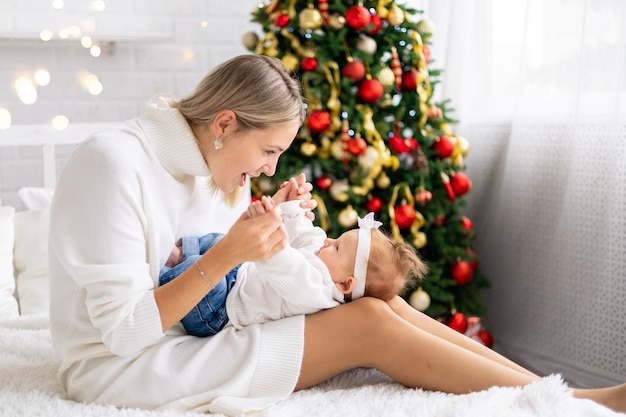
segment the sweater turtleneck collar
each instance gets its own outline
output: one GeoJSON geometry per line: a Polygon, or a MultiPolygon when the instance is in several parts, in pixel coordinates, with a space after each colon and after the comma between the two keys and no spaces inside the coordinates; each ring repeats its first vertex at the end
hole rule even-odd
{"type": "Polygon", "coordinates": [[[174,99],[169,97],[157,96],[150,100],[147,105],[147,111],[137,120],[146,133],[148,140],[158,159],[171,175],[178,178],[185,175],[198,176],[211,176],[210,171],[202,155],[193,133],[187,121],[178,110],[172,107],[174,99]]]}

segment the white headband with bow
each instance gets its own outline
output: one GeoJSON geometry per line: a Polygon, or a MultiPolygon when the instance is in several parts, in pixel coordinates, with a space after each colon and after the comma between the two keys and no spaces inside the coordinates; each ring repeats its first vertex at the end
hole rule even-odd
{"type": "Polygon", "coordinates": [[[351,299],[354,300],[363,297],[365,290],[366,277],[370,250],[371,242],[371,229],[378,229],[382,224],[381,222],[374,220],[374,213],[370,212],[363,218],[358,217],[358,223],[359,229],[354,270],[354,276],[356,280],[356,286],[352,293],[351,299]]]}

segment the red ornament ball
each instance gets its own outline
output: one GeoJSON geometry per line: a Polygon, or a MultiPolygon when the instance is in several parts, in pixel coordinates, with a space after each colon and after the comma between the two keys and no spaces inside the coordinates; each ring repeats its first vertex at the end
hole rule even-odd
{"type": "Polygon", "coordinates": [[[472,267],[468,261],[464,260],[458,260],[453,264],[451,268],[450,273],[453,279],[460,285],[465,285],[469,283],[473,277],[474,271],[472,267]]]}
{"type": "Polygon", "coordinates": [[[399,228],[404,229],[410,227],[415,219],[416,215],[414,207],[410,204],[404,203],[394,208],[395,220],[399,228]]]}
{"type": "Polygon", "coordinates": [[[478,331],[477,336],[484,345],[490,348],[492,348],[494,343],[494,339],[491,333],[484,329],[482,329],[478,331]]]}
{"type": "Polygon", "coordinates": [[[314,71],[317,69],[318,63],[317,59],[312,57],[307,57],[302,60],[301,65],[302,69],[306,71],[314,71]]]}
{"type": "Polygon", "coordinates": [[[289,23],[290,19],[288,14],[280,13],[282,14],[277,15],[274,21],[275,25],[280,28],[284,27],[289,23]]]}
{"type": "Polygon", "coordinates": [[[382,208],[383,204],[381,199],[378,197],[373,197],[368,200],[367,200],[365,204],[365,208],[370,212],[378,213],[382,208]]]}
{"type": "Polygon", "coordinates": [[[332,179],[329,175],[325,175],[317,179],[316,183],[317,187],[323,190],[327,190],[331,187],[332,183],[332,179]]]}
{"type": "Polygon", "coordinates": [[[346,63],[342,70],[342,75],[345,77],[350,78],[356,81],[360,81],[364,77],[366,73],[366,69],[363,63],[357,60],[353,60],[353,61],[346,63]]]}
{"type": "Polygon", "coordinates": [[[308,118],[307,125],[310,131],[314,133],[318,133],[322,132],[328,128],[331,124],[331,118],[330,114],[326,111],[320,110],[316,110],[311,112],[308,118]]]}
{"type": "Polygon", "coordinates": [[[368,103],[373,103],[382,97],[384,90],[382,84],[378,80],[374,79],[368,79],[363,81],[359,87],[358,94],[361,100],[368,103]]]}
{"type": "Polygon", "coordinates": [[[369,11],[365,6],[356,5],[349,8],[346,12],[345,16],[346,24],[353,29],[357,30],[361,30],[365,28],[371,21],[371,15],[369,11]]]}
{"type": "Polygon", "coordinates": [[[351,154],[357,156],[362,155],[365,151],[367,149],[367,145],[366,141],[362,138],[360,136],[349,141],[348,145],[348,149],[351,154]]]}
{"type": "Polygon", "coordinates": [[[374,35],[378,33],[382,28],[383,22],[379,14],[373,14],[375,15],[371,15],[371,18],[367,33],[371,35],[374,35]]]}
{"type": "Polygon", "coordinates": [[[466,216],[462,216],[460,220],[461,227],[466,230],[466,235],[469,235],[470,232],[474,230],[472,221],[466,216]]]}
{"type": "Polygon", "coordinates": [[[439,158],[447,158],[451,156],[454,150],[455,145],[454,141],[447,136],[443,135],[436,139],[432,146],[438,153],[439,158]]]}
{"type": "Polygon", "coordinates": [[[467,317],[463,313],[459,312],[455,312],[450,318],[448,322],[448,326],[453,329],[463,334],[467,331],[468,326],[468,322],[467,317]]]}
{"type": "Polygon", "coordinates": [[[468,261],[473,271],[477,270],[479,266],[479,258],[477,254],[471,248],[467,248],[466,251],[467,255],[469,256],[469,260],[468,261]]]}
{"type": "Polygon", "coordinates": [[[402,90],[407,91],[416,91],[417,85],[418,71],[414,68],[410,69],[410,70],[403,72],[402,77],[402,90]]]}
{"type": "Polygon", "coordinates": [[[402,138],[395,136],[391,136],[389,139],[389,145],[392,150],[398,154],[407,153],[416,148],[418,144],[415,138],[402,138]]]}
{"type": "Polygon", "coordinates": [[[461,172],[457,172],[450,177],[450,182],[456,196],[460,196],[466,193],[471,190],[472,186],[472,182],[467,175],[461,172]]]}

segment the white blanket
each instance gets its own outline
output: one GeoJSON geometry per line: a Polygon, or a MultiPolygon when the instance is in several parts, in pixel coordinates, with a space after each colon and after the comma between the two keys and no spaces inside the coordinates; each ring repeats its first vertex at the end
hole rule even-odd
{"type": "MultiPolygon", "coordinates": [[[[453,395],[408,388],[394,382],[379,372],[369,369],[357,369],[342,374],[313,388],[295,393],[285,400],[257,413],[251,413],[253,417],[339,416],[344,417],[389,416],[450,417],[454,416],[473,417],[529,417],[533,416],[596,417],[611,417],[622,416],[592,402],[573,398],[559,376],[553,375],[524,388],[496,388],[467,395],[453,395]]],[[[56,377],[56,365],[53,356],[47,317],[43,315],[35,315],[0,320],[0,417],[36,417],[40,416],[79,417],[105,416],[110,417],[192,417],[200,414],[165,411],[150,411],[135,409],[120,409],[110,406],[77,403],[66,398],[56,377]]]]}

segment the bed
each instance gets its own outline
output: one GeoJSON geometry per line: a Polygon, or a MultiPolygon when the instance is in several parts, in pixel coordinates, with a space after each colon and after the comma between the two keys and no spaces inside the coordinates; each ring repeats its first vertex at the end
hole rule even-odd
{"type": "MultiPolygon", "coordinates": [[[[7,197],[0,209],[0,413],[3,417],[24,416],[70,416],[153,417],[195,416],[200,414],[132,409],[119,409],[112,406],[77,403],[67,399],[56,377],[56,364],[51,343],[47,310],[47,259],[45,238],[47,234],[47,206],[54,190],[59,159],[56,149],[61,146],[70,148],[90,133],[106,125],[75,125],[61,132],[42,126],[19,126],[0,132],[0,168],[10,166],[19,153],[4,151],[24,146],[41,147],[41,178],[33,184],[23,183],[17,193],[19,204],[7,205],[7,197]]],[[[620,415],[590,401],[574,399],[559,375],[552,375],[523,388],[497,388],[465,395],[454,395],[406,388],[376,370],[363,368],[345,372],[313,388],[292,394],[289,398],[256,413],[248,414],[255,417],[331,416],[418,416],[425,417],[456,416],[525,416],[614,417],[620,415]]],[[[12,191],[0,190],[11,196],[12,191]]]]}

